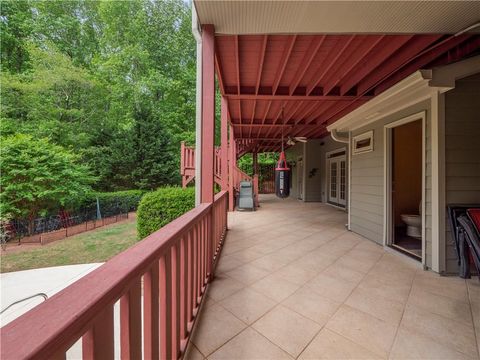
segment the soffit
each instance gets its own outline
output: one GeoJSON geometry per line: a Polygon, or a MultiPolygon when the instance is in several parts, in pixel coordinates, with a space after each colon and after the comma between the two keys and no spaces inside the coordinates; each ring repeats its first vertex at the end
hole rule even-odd
{"type": "MultiPolygon", "coordinates": [[[[383,34],[394,33],[433,33],[440,34],[455,33],[479,21],[480,17],[480,1],[287,1],[271,0],[267,1],[209,0],[194,0],[195,7],[201,24],[213,24],[217,34],[295,34],[322,33],[379,33],[383,34]]],[[[480,32],[480,27],[473,31],[480,32]]]]}

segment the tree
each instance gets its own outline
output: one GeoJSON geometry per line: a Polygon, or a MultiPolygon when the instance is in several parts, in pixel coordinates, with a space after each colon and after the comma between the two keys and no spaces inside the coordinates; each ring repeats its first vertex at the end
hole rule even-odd
{"type": "Polygon", "coordinates": [[[0,165],[2,172],[0,198],[0,210],[2,217],[21,218],[32,218],[56,210],[61,206],[66,207],[81,199],[91,191],[91,185],[95,180],[88,167],[79,163],[79,158],[70,151],[52,143],[47,139],[35,139],[28,135],[17,134],[2,139],[0,165]]]}

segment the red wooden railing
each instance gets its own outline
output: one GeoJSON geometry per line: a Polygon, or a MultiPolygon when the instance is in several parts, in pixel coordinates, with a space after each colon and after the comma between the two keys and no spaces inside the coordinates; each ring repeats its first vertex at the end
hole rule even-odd
{"type": "Polygon", "coordinates": [[[65,352],[81,337],[83,358],[90,359],[114,359],[114,304],[120,300],[120,356],[124,359],[142,359],[142,346],[144,359],[172,359],[180,357],[185,348],[200,304],[213,271],[226,233],[228,196],[226,191],[216,194],[214,204],[202,204],[162,228],[131,248],[113,258],[100,267],[1,329],[1,355],[3,359],[65,359],[65,352]],[[142,344],[142,326],[144,335],[142,344]]]}
{"type": "MultiPolygon", "coordinates": [[[[180,173],[182,177],[182,187],[186,187],[195,177],[195,147],[186,146],[182,140],[181,145],[181,150],[180,173]]],[[[221,166],[221,148],[216,146],[215,150],[214,165],[214,179],[217,184],[221,186],[222,171],[221,166]]]]}

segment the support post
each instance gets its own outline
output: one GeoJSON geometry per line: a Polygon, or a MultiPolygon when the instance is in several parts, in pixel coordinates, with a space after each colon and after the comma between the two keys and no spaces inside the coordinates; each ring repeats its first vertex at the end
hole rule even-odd
{"type": "Polygon", "coordinates": [[[252,154],[253,166],[253,175],[258,174],[258,155],[256,151],[255,150],[252,154]]]}
{"type": "Polygon", "coordinates": [[[235,143],[233,133],[233,128],[229,125],[229,137],[228,160],[228,165],[229,169],[228,176],[229,174],[228,180],[229,202],[229,211],[234,211],[234,172],[235,158],[234,151],[235,143]]]}
{"type": "Polygon", "coordinates": [[[201,192],[200,199],[201,203],[213,203],[214,197],[214,161],[215,151],[214,146],[215,124],[215,84],[214,61],[214,25],[202,25],[202,115],[201,138],[201,192]]]}
{"type": "Polygon", "coordinates": [[[228,103],[226,98],[222,96],[221,103],[221,186],[222,190],[228,190],[228,172],[229,174],[228,167],[228,103]]]}

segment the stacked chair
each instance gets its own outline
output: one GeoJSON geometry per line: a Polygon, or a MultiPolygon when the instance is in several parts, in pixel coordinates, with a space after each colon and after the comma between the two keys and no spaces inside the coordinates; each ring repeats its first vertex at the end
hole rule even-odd
{"type": "Polygon", "coordinates": [[[464,204],[460,205],[448,205],[448,210],[450,225],[455,244],[458,260],[460,278],[471,278],[471,273],[470,266],[472,262],[476,269],[476,274],[480,277],[480,205],[468,205],[464,204]]]}

